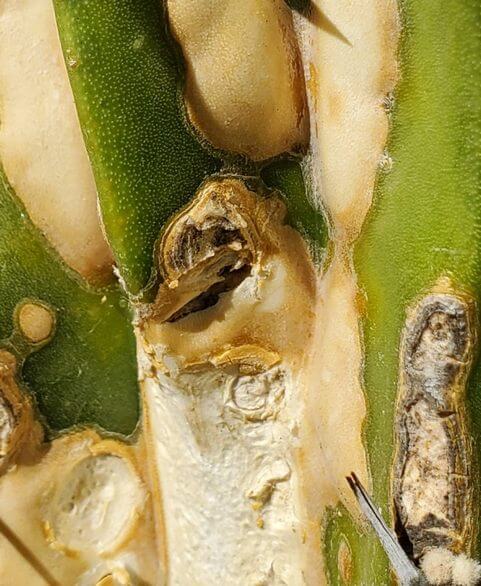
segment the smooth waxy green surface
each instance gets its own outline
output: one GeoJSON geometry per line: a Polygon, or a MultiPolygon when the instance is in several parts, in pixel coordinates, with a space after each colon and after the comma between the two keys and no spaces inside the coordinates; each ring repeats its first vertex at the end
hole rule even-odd
{"type": "Polygon", "coordinates": [[[61,41],[82,129],[95,176],[106,233],[127,288],[134,295],[139,294],[151,278],[155,242],[165,222],[190,199],[204,178],[216,170],[219,164],[201,145],[186,124],[182,104],[181,71],[179,55],[169,39],[162,1],[156,0],[54,0],[61,41]]]}
{"type": "Polygon", "coordinates": [[[71,271],[64,267],[60,259],[33,225],[2,174],[0,180],[0,347],[10,348],[20,359],[27,357],[22,372],[23,382],[32,393],[42,415],[53,432],[77,425],[93,424],[110,432],[130,435],[135,429],[139,414],[136,368],[135,345],[130,323],[130,315],[118,291],[111,289],[95,291],[90,289],[71,271]],[[25,299],[41,301],[55,311],[56,327],[52,339],[40,348],[30,347],[20,336],[14,316],[16,306],[25,299]]]}
{"type": "MultiPolygon", "coordinates": [[[[365,436],[373,482],[373,496],[387,519],[391,515],[390,478],[393,455],[395,403],[398,382],[399,344],[407,307],[431,290],[442,277],[449,277],[455,289],[471,296],[479,303],[481,298],[481,5],[478,0],[402,0],[400,4],[403,27],[400,58],[402,73],[396,92],[396,100],[388,149],[393,161],[392,171],[379,177],[373,205],[356,250],[355,263],[361,286],[366,295],[367,309],[364,322],[365,360],[365,384],[368,414],[365,436]]],[[[359,537],[353,534],[350,541],[362,540],[363,567],[357,584],[385,585],[389,574],[386,560],[374,538],[359,537]]],[[[478,447],[481,416],[481,392],[478,366],[471,380],[469,406],[478,447]]],[[[479,476],[473,479],[479,485],[479,476]]]]}

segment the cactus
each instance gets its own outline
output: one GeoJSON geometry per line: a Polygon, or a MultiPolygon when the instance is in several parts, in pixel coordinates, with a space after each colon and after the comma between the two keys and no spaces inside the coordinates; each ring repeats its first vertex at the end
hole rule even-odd
{"type": "Polygon", "coordinates": [[[476,0],[290,0],[4,0],[0,13],[0,584],[297,585],[477,584],[481,579],[479,524],[479,275],[478,271],[481,11],[476,0]]]}

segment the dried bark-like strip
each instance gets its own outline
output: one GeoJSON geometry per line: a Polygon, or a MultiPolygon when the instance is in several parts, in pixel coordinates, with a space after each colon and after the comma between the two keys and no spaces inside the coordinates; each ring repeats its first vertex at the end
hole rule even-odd
{"type": "Polygon", "coordinates": [[[394,472],[393,493],[399,528],[415,558],[421,557],[429,547],[444,547],[456,552],[465,549],[472,533],[472,488],[470,480],[471,450],[467,432],[464,399],[466,380],[471,366],[474,335],[472,320],[472,309],[465,300],[452,294],[436,294],[423,298],[407,320],[401,346],[400,389],[396,428],[397,450],[394,472]]]}

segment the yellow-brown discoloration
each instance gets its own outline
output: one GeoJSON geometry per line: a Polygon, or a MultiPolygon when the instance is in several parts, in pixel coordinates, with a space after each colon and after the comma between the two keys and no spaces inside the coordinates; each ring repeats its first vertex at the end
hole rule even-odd
{"type": "Polygon", "coordinates": [[[132,582],[128,572],[124,568],[120,569],[115,569],[112,573],[105,576],[97,582],[95,586],[132,586],[132,582]]]}
{"type": "Polygon", "coordinates": [[[21,459],[28,460],[30,452],[38,448],[42,435],[40,426],[35,422],[31,402],[25,393],[21,391],[16,381],[16,360],[8,351],[0,351],[0,470],[4,471],[13,461],[21,459]]]}
{"type": "MultiPolygon", "coordinates": [[[[143,317],[140,326],[145,341],[165,349],[166,353],[181,361],[183,367],[191,364],[212,361],[212,357],[222,355],[228,349],[238,362],[242,351],[252,354],[252,347],[264,348],[262,360],[272,363],[274,353],[285,359],[300,361],[310,337],[310,321],[313,317],[314,275],[306,247],[301,237],[291,228],[283,224],[284,206],[274,197],[264,198],[248,190],[244,183],[236,178],[220,181],[213,181],[204,186],[190,207],[180,214],[167,231],[162,241],[161,254],[165,282],[160,289],[154,308],[143,317]],[[164,321],[174,312],[220,280],[219,274],[225,266],[234,266],[240,257],[240,264],[249,265],[249,271],[241,282],[229,292],[221,295],[214,306],[190,314],[174,322],[164,321]],[[208,220],[208,226],[215,224],[214,217],[221,219],[224,226],[228,224],[227,233],[235,234],[236,242],[222,236],[221,241],[227,240],[227,244],[212,247],[212,231],[208,231],[209,239],[197,248],[202,254],[190,256],[187,261],[174,267],[170,259],[183,241],[184,227],[200,226],[208,220]]],[[[175,253],[176,258],[187,257],[185,253],[175,253]]]]}
{"type": "Polygon", "coordinates": [[[0,349],[0,373],[9,373],[10,376],[13,376],[15,374],[17,367],[16,358],[9,351],[0,349]]]}
{"type": "Polygon", "coordinates": [[[39,303],[27,302],[22,304],[18,311],[18,323],[20,331],[27,340],[32,343],[39,343],[45,341],[52,335],[55,324],[55,319],[54,315],[50,309],[39,303]]]}
{"type": "Polygon", "coordinates": [[[304,82],[290,11],[283,0],[167,0],[168,13],[172,30],[183,51],[187,67],[185,98],[189,117],[197,129],[217,148],[246,155],[255,160],[262,160],[303,146],[309,141],[304,82]]]}
{"type": "Polygon", "coordinates": [[[51,0],[3,0],[0,5],[0,151],[1,164],[12,187],[25,206],[32,220],[46,236],[68,265],[90,281],[103,282],[111,278],[112,256],[102,232],[98,213],[96,188],[82,136],[58,37],[53,6],[51,0]]]}
{"type": "Polygon", "coordinates": [[[339,575],[342,581],[345,586],[349,586],[352,582],[352,575],[353,571],[352,564],[353,564],[352,557],[352,553],[347,542],[344,538],[340,543],[338,553],[338,567],[339,575]]]}
{"type": "MultiPolygon", "coordinates": [[[[362,442],[362,426],[366,411],[365,402],[360,380],[362,364],[362,349],[359,333],[358,292],[346,250],[339,247],[328,270],[319,283],[316,325],[307,373],[309,390],[306,407],[306,424],[301,433],[312,433],[323,447],[323,460],[333,482],[332,490],[315,491],[315,495],[308,499],[313,511],[317,505],[321,511],[326,505],[333,505],[340,498],[353,514],[358,514],[355,501],[345,480],[352,470],[366,483],[368,479],[365,451],[362,442]],[[346,451],[344,445],[349,445],[350,449],[346,451]]],[[[315,462],[308,459],[311,469],[312,487],[317,474],[315,462]]]]}
{"type": "Polygon", "coordinates": [[[233,368],[241,374],[250,375],[258,374],[264,372],[277,364],[282,360],[279,354],[253,344],[246,344],[225,349],[214,355],[210,356],[205,360],[199,362],[185,363],[184,370],[193,372],[204,370],[209,366],[226,369],[233,368]]]}
{"type": "Polygon", "coordinates": [[[251,344],[247,344],[241,346],[235,347],[222,352],[211,359],[212,364],[217,367],[238,366],[240,374],[256,374],[267,370],[280,362],[281,358],[279,354],[251,344]]]}

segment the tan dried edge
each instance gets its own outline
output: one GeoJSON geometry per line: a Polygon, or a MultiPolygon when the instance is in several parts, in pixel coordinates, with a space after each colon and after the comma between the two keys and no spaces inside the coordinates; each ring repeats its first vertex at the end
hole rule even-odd
{"type": "Polygon", "coordinates": [[[97,192],[90,164],[84,144],[59,40],[52,0],[3,0],[0,11],[0,161],[7,178],[15,193],[25,206],[32,220],[68,265],[91,282],[104,283],[112,278],[113,257],[102,231],[97,205],[97,192]]]}

